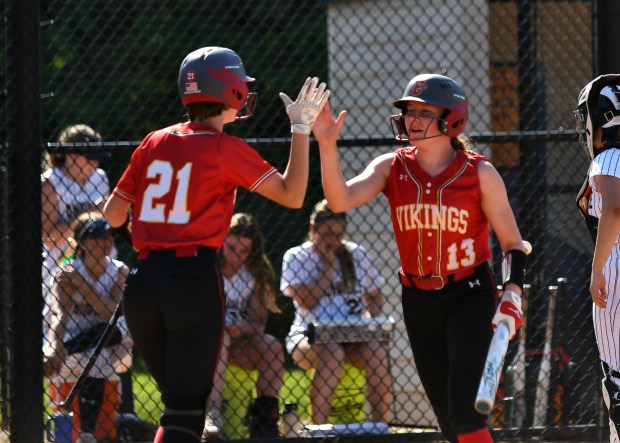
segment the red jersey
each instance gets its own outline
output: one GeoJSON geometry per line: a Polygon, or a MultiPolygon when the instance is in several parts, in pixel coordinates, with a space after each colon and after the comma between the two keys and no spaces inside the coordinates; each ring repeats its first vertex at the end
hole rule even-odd
{"type": "Polygon", "coordinates": [[[383,191],[389,200],[394,233],[404,272],[414,276],[446,275],[472,268],[490,259],[491,255],[489,244],[489,225],[481,207],[481,194],[478,173],[478,163],[486,158],[472,151],[456,151],[456,155],[446,170],[432,178],[417,164],[414,147],[397,150],[383,191]]]}
{"type": "Polygon", "coordinates": [[[197,245],[220,248],[228,231],[234,208],[237,186],[243,186],[252,192],[276,170],[242,139],[232,136],[200,123],[191,122],[178,124],[150,133],[132,155],[130,163],[113,192],[133,205],[132,214],[132,239],[136,249],[167,249],[182,246],[197,245]]]}

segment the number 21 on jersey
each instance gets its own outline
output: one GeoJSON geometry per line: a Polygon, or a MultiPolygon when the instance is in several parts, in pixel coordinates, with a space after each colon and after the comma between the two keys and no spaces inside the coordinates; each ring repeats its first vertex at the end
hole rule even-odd
{"type": "MultiPolygon", "coordinates": [[[[147,169],[147,178],[156,179],[156,181],[148,185],[145,191],[140,213],[139,220],[145,222],[160,223],[185,224],[189,222],[190,217],[190,213],[187,208],[187,199],[192,165],[191,161],[187,163],[181,168],[175,171],[169,161],[154,160],[147,169]],[[155,204],[155,199],[160,199],[167,196],[173,189],[173,180],[177,182],[171,209],[167,203],[159,203],[155,204]]],[[[169,198],[165,199],[169,202],[169,198]]]]}

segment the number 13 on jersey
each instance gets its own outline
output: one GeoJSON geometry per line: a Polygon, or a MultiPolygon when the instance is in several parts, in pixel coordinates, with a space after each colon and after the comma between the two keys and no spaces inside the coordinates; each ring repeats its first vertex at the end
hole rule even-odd
{"type": "Polygon", "coordinates": [[[455,271],[461,268],[472,266],[475,262],[476,257],[474,247],[474,239],[468,238],[461,241],[460,244],[456,243],[452,243],[448,248],[448,258],[447,271],[455,271]]]}

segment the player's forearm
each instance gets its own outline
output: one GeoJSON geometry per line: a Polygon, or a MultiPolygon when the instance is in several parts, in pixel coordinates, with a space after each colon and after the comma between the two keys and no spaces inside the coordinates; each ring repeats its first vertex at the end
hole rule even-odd
{"type": "Polygon", "coordinates": [[[309,172],[309,135],[293,133],[292,135],[290,157],[285,171],[283,175],[283,183],[287,199],[286,204],[287,207],[296,208],[302,207],[307,189],[309,172]]]}
{"type": "Polygon", "coordinates": [[[115,301],[110,297],[101,294],[88,284],[80,285],[80,290],[86,301],[93,309],[98,316],[104,321],[109,321],[115,311],[116,305],[115,301]]]}
{"type": "Polygon", "coordinates": [[[106,202],[103,211],[105,217],[112,228],[117,228],[123,225],[128,219],[129,215],[128,211],[130,204],[113,194],[106,202]]]}
{"type": "Polygon", "coordinates": [[[308,284],[299,286],[295,291],[295,299],[300,307],[309,311],[313,310],[318,304],[321,298],[328,293],[330,283],[326,277],[320,276],[317,280],[308,284]]]}
{"type": "Polygon", "coordinates": [[[336,146],[331,149],[321,149],[321,159],[322,183],[325,196],[331,210],[335,212],[343,212],[350,208],[345,205],[348,198],[348,188],[344,176],[340,167],[338,152],[336,146]]]}
{"type": "Polygon", "coordinates": [[[620,208],[612,207],[606,207],[604,202],[602,215],[599,221],[597,240],[592,265],[592,270],[601,270],[603,269],[620,232],[620,208]]]}
{"type": "Polygon", "coordinates": [[[49,347],[55,355],[59,356],[64,359],[66,356],[66,351],[64,345],[64,337],[66,332],[66,328],[65,326],[69,316],[65,313],[53,312],[54,318],[50,326],[49,335],[49,347]]]}

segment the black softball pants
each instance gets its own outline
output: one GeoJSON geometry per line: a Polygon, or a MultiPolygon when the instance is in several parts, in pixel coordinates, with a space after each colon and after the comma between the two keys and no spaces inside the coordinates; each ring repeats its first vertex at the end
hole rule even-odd
{"type": "Polygon", "coordinates": [[[474,408],[474,402],[493,332],[491,324],[496,305],[496,290],[494,281],[488,266],[482,266],[471,276],[446,286],[440,290],[425,291],[403,286],[402,301],[404,319],[418,373],[443,433],[450,442],[457,443],[457,435],[483,429],[486,425],[486,416],[479,414],[474,408]]]}
{"type": "Polygon", "coordinates": [[[211,391],[221,348],[224,326],[225,304],[217,254],[214,249],[200,247],[196,257],[177,258],[175,250],[151,251],[146,260],[138,260],[129,273],[124,292],[124,312],[129,329],[138,350],[159,386],[165,408],[160,423],[164,430],[164,441],[198,441],[203,429],[206,400],[211,391]]]}

